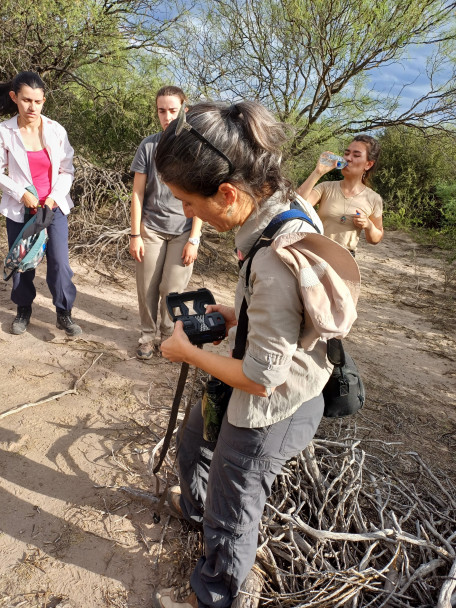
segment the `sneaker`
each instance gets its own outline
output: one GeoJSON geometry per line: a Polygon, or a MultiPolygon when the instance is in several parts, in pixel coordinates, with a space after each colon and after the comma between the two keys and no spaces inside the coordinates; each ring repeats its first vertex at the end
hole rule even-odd
{"type": "Polygon", "coordinates": [[[30,318],[32,313],[32,306],[17,306],[17,314],[12,324],[11,329],[11,333],[15,335],[23,334],[26,330],[30,322],[30,318]]]}
{"type": "Polygon", "coordinates": [[[136,352],[136,356],[138,359],[145,360],[151,359],[154,353],[154,343],[155,342],[152,341],[141,344],[139,344],[136,352]]]}
{"type": "Polygon", "coordinates": [[[153,608],[198,608],[198,601],[196,595],[192,590],[190,584],[188,583],[179,587],[169,588],[163,589],[156,592],[155,593],[152,598],[152,602],[153,608]]]}
{"type": "Polygon", "coordinates": [[[82,333],[81,327],[72,320],[71,315],[71,311],[65,311],[59,312],[58,310],[57,315],[57,320],[56,327],[59,329],[64,329],[67,336],[73,337],[82,333]]]}

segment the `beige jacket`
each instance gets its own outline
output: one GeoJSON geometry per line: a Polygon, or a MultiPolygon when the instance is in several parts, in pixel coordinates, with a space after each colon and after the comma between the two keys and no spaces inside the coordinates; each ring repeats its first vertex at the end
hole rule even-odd
{"type": "MultiPolygon", "coordinates": [[[[268,397],[258,397],[237,389],[233,390],[227,413],[229,423],[242,427],[263,427],[289,417],[305,402],[320,394],[333,370],[326,357],[326,340],[308,331],[309,318],[304,324],[303,307],[303,297],[300,284],[273,247],[265,247],[257,252],[252,262],[249,284],[245,290],[245,277],[246,265],[241,269],[235,297],[235,309],[238,316],[244,295],[248,304],[249,328],[245,355],[243,361],[243,370],[247,377],[271,390],[268,397]]],[[[236,236],[236,246],[245,256],[269,222],[274,216],[288,208],[276,195],[262,205],[258,212],[252,214],[239,230],[236,236]]],[[[281,235],[291,232],[307,233],[313,231],[312,227],[300,220],[294,220],[285,224],[280,230],[281,235]]],[[[235,327],[230,331],[230,345],[234,347],[235,333],[235,327]]],[[[334,244],[352,259],[348,251],[334,244]]],[[[329,240],[318,234],[318,239],[329,240]]],[[[309,211],[314,220],[315,211],[309,211]]]]}

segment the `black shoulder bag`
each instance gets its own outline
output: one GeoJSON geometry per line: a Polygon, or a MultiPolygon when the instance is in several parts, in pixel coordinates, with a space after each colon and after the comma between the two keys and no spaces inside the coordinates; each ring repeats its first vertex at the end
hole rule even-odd
{"type": "MultiPolygon", "coordinates": [[[[365,389],[357,368],[352,358],[344,349],[340,339],[332,338],[327,341],[327,355],[329,360],[334,366],[333,372],[323,390],[325,404],[323,416],[333,418],[346,416],[356,413],[365,403],[365,389]]],[[[258,250],[271,244],[278,229],[285,223],[294,219],[300,219],[308,223],[320,234],[319,229],[301,208],[297,202],[293,202],[290,209],[280,214],[272,219],[250,251],[247,257],[240,264],[247,263],[245,286],[248,287],[252,260],[258,250]]],[[[242,359],[245,351],[248,329],[248,306],[244,296],[239,314],[233,358],[242,359]]]]}

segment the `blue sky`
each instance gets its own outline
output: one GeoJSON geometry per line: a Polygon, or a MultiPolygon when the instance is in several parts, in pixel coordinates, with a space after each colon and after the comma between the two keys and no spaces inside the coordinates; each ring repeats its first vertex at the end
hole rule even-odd
{"type": "MultiPolygon", "coordinates": [[[[429,91],[430,85],[429,78],[426,72],[427,62],[435,48],[428,45],[414,45],[408,48],[406,57],[399,62],[378,68],[370,72],[370,81],[375,90],[381,94],[388,95],[400,95],[400,104],[399,109],[408,109],[415,99],[419,98],[429,91]]],[[[441,71],[435,76],[434,85],[445,84],[451,80],[453,67],[449,57],[440,57],[443,63],[441,71]]]]}

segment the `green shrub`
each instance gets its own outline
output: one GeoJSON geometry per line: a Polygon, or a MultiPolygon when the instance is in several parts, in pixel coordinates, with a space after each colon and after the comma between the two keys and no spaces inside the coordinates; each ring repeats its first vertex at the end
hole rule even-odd
{"type": "Polygon", "coordinates": [[[380,162],[373,184],[374,189],[379,192],[385,203],[385,223],[399,227],[423,227],[439,230],[445,227],[445,206],[437,190],[438,184],[452,182],[456,177],[456,170],[453,163],[448,161],[452,156],[455,136],[430,133],[423,133],[415,129],[401,127],[387,129],[379,138],[382,149],[380,162]]]}

